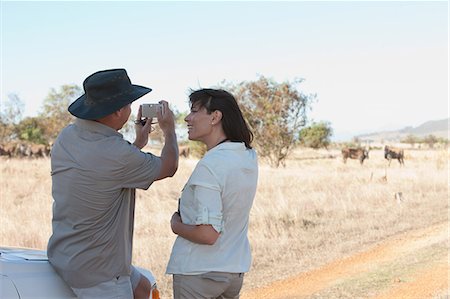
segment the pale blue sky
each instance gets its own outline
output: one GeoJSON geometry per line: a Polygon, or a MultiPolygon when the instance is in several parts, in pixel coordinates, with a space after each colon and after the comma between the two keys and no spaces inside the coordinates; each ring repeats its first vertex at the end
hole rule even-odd
{"type": "Polygon", "coordinates": [[[303,1],[277,2],[216,2],[212,1],[192,2],[37,2],[1,1],[1,91],[2,101],[11,93],[16,93],[26,103],[25,115],[36,115],[50,89],[66,84],[82,84],[85,77],[98,70],[121,67],[126,68],[133,83],[150,87],[155,90],[136,103],[153,102],[164,98],[182,111],[187,110],[188,88],[211,87],[224,80],[235,82],[257,79],[258,74],[280,81],[302,78],[306,79],[298,88],[306,93],[317,93],[317,100],[310,115],[315,121],[330,121],[337,136],[420,125],[424,121],[448,118],[448,2],[335,1],[329,2],[303,1]]]}

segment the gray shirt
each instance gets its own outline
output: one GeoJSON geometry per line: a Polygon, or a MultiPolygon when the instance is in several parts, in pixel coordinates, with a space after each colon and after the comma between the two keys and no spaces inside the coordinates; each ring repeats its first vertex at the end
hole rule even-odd
{"type": "Polygon", "coordinates": [[[90,287],[121,275],[130,275],[134,219],[135,197],[135,188],[148,189],[160,172],[161,159],[149,153],[145,153],[125,140],[121,134],[109,127],[94,121],[78,119],[74,123],[63,129],[53,145],[51,155],[52,195],[54,200],[52,225],[53,231],[48,244],[48,257],[55,269],[71,287],[82,288],[90,287]]]}

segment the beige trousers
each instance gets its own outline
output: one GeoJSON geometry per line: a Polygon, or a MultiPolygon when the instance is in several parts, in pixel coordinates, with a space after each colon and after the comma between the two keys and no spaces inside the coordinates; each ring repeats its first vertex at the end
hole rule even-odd
{"type": "Polygon", "coordinates": [[[174,299],[239,299],[239,294],[243,284],[244,273],[209,272],[204,274],[194,275],[187,275],[173,274],[173,293],[174,299]]]}

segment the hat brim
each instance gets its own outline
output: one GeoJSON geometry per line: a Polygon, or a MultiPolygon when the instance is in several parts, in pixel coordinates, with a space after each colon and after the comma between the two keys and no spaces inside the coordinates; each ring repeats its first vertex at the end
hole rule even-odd
{"type": "Polygon", "coordinates": [[[90,120],[95,120],[103,117],[108,115],[133,102],[148,93],[153,89],[142,86],[136,85],[131,85],[131,88],[127,92],[123,93],[113,101],[108,102],[101,105],[98,104],[94,105],[90,105],[86,103],[87,94],[84,94],[77,99],[69,106],[68,111],[73,115],[78,118],[90,120]]]}

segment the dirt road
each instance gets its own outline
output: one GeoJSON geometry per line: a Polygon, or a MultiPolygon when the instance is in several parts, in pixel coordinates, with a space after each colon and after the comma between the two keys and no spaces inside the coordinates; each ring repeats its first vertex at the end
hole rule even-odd
{"type": "Polygon", "coordinates": [[[318,269],[284,280],[275,282],[262,288],[248,291],[240,297],[244,299],[279,298],[373,298],[381,299],[414,298],[420,299],[429,298],[448,298],[449,291],[449,265],[448,261],[449,235],[448,223],[444,222],[421,230],[411,231],[392,237],[369,250],[326,265],[318,269]]]}

